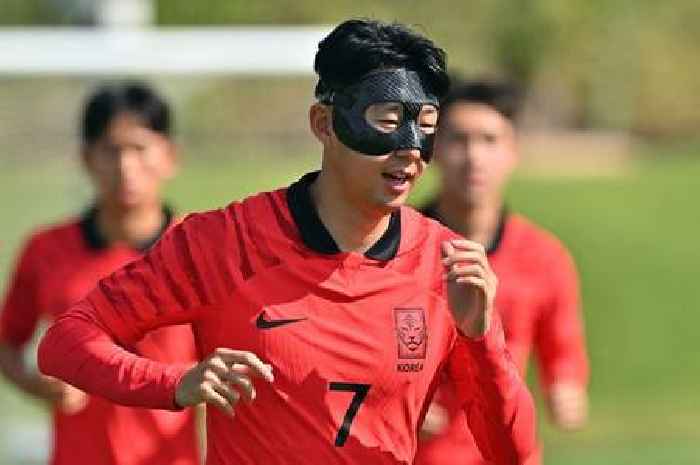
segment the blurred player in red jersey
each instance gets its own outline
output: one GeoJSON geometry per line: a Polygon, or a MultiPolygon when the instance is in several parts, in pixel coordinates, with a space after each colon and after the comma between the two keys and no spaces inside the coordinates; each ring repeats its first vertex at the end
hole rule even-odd
{"type": "MultiPolygon", "coordinates": [[[[150,88],[137,82],[101,87],[87,102],[82,121],[82,162],[96,190],[95,204],[78,217],[35,232],[27,242],[21,255],[0,314],[0,368],[7,379],[24,392],[50,402],[53,407],[53,445],[51,465],[194,465],[200,463],[196,432],[192,409],[178,413],[118,406],[100,397],[87,395],[65,383],[33,372],[24,362],[23,352],[41,319],[55,320],[90,291],[100,279],[142,255],[173,222],[173,213],[161,200],[161,184],[175,174],[177,163],[174,145],[170,138],[171,118],[167,103],[150,88]]],[[[128,350],[142,356],[169,363],[191,363],[196,357],[191,330],[186,326],[171,326],[151,333],[129,345],[128,350]]],[[[75,346],[82,342],[80,334],[66,334],[64,343],[75,346]]]]}
{"type": "MultiPolygon", "coordinates": [[[[485,245],[490,263],[499,279],[495,308],[502,318],[508,348],[520,370],[524,375],[530,353],[534,348],[541,381],[552,421],[562,429],[575,429],[584,425],[587,415],[587,385],[588,367],[581,317],[577,274],[573,262],[564,246],[552,235],[519,215],[508,211],[504,204],[503,193],[505,185],[517,161],[516,119],[520,97],[515,87],[502,82],[476,81],[455,84],[441,106],[440,125],[435,146],[436,161],[441,173],[441,188],[438,197],[424,206],[423,213],[439,221],[465,237],[485,245]]],[[[465,433],[465,419],[448,385],[440,389],[427,415],[416,463],[421,465],[470,464],[485,464],[471,436],[465,433]]],[[[539,463],[541,459],[537,455],[528,461],[528,465],[539,463]]]]}
{"type": "Polygon", "coordinates": [[[56,322],[43,339],[38,355],[42,371],[125,404],[172,410],[207,402],[207,460],[210,465],[295,464],[411,464],[416,450],[418,430],[439,373],[447,373],[483,453],[499,465],[515,465],[535,450],[532,398],[507,353],[499,319],[492,313],[496,281],[481,245],[466,240],[403,204],[431,156],[439,100],[448,88],[444,51],[403,25],[353,19],[338,26],[319,45],[314,67],[320,78],[309,114],[311,131],[323,146],[322,170],[306,175],[287,188],[259,194],[218,210],[192,215],[170,230],[146,256],[100,282],[96,290],[56,322]],[[190,368],[148,360],[123,349],[152,329],[185,321],[192,324],[202,362],[190,368]],[[68,334],[80,338],[80,344],[68,343],[68,334]]]}

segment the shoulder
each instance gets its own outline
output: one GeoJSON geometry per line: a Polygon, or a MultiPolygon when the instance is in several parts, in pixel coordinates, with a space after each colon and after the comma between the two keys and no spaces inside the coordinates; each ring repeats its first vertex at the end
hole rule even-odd
{"type": "Polygon", "coordinates": [[[80,230],[81,218],[76,216],[75,216],[56,223],[44,225],[36,228],[30,233],[28,242],[32,243],[41,244],[52,243],[58,241],[80,239],[80,230]]]}
{"type": "Polygon", "coordinates": [[[56,248],[64,249],[81,245],[82,240],[81,227],[81,220],[77,217],[72,217],[64,221],[52,224],[41,226],[33,230],[28,236],[25,242],[25,251],[38,251],[45,252],[49,249],[56,248]]]}
{"type": "Polygon", "coordinates": [[[402,244],[400,253],[405,253],[413,250],[436,246],[438,248],[443,241],[459,238],[460,236],[437,221],[422,214],[413,208],[408,206],[401,207],[402,233],[402,244]]]}
{"type": "Polygon", "coordinates": [[[511,247],[523,255],[527,255],[537,259],[540,263],[545,262],[548,264],[555,262],[567,261],[571,260],[570,253],[567,248],[563,243],[555,234],[522,215],[518,214],[510,214],[506,224],[506,231],[507,239],[511,247]]]}
{"type": "Polygon", "coordinates": [[[46,266],[53,267],[58,265],[58,261],[65,260],[65,257],[73,256],[77,250],[85,249],[80,227],[80,220],[76,218],[70,218],[62,222],[41,226],[30,232],[26,238],[20,251],[17,261],[19,267],[25,269],[29,267],[46,266]]]}
{"type": "Polygon", "coordinates": [[[241,221],[250,220],[265,221],[266,217],[276,208],[281,208],[284,204],[285,188],[275,191],[258,193],[240,200],[235,200],[220,208],[190,213],[173,221],[171,228],[179,228],[187,230],[196,230],[216,233],[226,229],[231,226],[231,221],[241,221]]]}
{"type": "Polygon", "coordinates": [[[176,238],[185,236],[188,242],[196,241],[201,244],[205,243],[217,247],[223,244],[238,248],[251,241],[262,240],[275,236],[288,236],[294,233],[295,229],[286,202],[286,189],[280,189],[275,191],[258,193],[242,200],[234,201],[224,207],[207,211],[191,213],[170,228],[169,235],[176,238]]]}
{"type": "Polygon", "coordinates": [[[239,201],[232,202],[223,209],[216,220],[232,229],[239,235],[262,235],[267,236],[278,233],[290,233],[294,224],[287,203],[287,188],[282,188],[277,190],[258,193],[239,201]]]}

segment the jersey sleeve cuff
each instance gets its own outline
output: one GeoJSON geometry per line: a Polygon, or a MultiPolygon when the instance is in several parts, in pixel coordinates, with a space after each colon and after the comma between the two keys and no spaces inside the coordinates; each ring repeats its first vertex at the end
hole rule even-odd
{"type": "Polygon", "coordinates": [[[487,331],[482,336],[476,337],[471,337],[466,335],[458,328],[459,342],[465,345],[474,356],[484,356],[489,353],[503,353],[506,349],[505,339],[502,324],[498,316],[494,315],[487,331]]]}
{"type": "Polygon", "coordinates": [[[173,411],[181,411],[186,408],[176,403],[176,391],[182,379],[189,370],[191,366],[184,364],[177,364],[169,366],[164,372],[166,388],[166,408],[173,411]]]}

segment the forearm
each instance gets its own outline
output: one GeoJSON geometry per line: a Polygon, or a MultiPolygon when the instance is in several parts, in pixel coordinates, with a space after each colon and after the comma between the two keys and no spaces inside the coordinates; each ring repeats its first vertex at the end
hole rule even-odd
{"type": "Polygon", "coordinates": [[[44,374],[58,378],[89,393],[104,397],[118,404],[159,409],[177,409],[174,400],[177,383],[187,367],[179,365],[169,365],[144,358],[131,353],[116,344],[112,338],[96,324],[70,312],[55,323],[41,340],[38,357],[39,368],[44,374]]]}
{"type": "Polygon", "coordinates": [[[531,396],[515,365],[506,351],[500,324],[495,324],[483,338],[471,339],[465,336],[460,336],[455,347],[450,369],[456,384],[458,395],[463,402],[470,428],[484,457],[497,465],[521,465],[536,449],[534,404],[531,396]],[[464,368],[470,366],[467,374],[464,368]]]}
{"type": "Polygon", "coordinates": [[[38,373],[28,369],[25,363],[22,351],[9,345],[4,343],[0,343],[0,371],[6,379],[23,392],[34,397],[44,400],[53,401],[57,400],[60,395],[60,390],[54,382],[38,373]]]}

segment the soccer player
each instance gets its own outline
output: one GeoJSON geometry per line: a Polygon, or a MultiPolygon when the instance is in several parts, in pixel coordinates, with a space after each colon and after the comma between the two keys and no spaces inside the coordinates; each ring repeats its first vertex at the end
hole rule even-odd
{"type": "Polygon", "coordinates": [[[41,342],[39,366],[46,373],[124,404],[175,410],[206,401],[208,464],[411,464],[415,453],[418,429],[438,373],[447,372],[456,384],[458,396],[484,454],[500,465],[517,464],[535,448],[533,401],[506,349],[501,327],[492,307],[496,283],[481,246],[465,240],[403,204],[430,157],[440,98],[448,87],[444,51],[403,25],[352,19],[339,25],[321,42],[314,62],[319,81],[309,115],[311,131],[324,147],[320,171],[307,174],[287,188],[256,195],[218,210],[192,215],[169,231],[145,257],[100,282],[96,290],[57,321],[41,342]],[[191,322],[202,361],[194,367],[155,362],[122,349],[156,327],[191,322]]]}
{"type": "MultiPolygon", "coordinates": [[[[553,423],[564,429],[580,428],[585,422],[587,414],[587,359],[581,318],[577,274],[567,250],[556,238],[522,216],[508,210],[504,204],[503,189],[517,161],[516,120],[520,99],[518,89],[504,82],[476,81],[454,85],[442,102],[439,127],[435,144],[435,159],[441,175],[440,193],[422,211],[467,238],[485,245],[490,263],[499,279],[495,308],[502,318],[508,349],[524,375],[530,351],[535,351],[541,381],[553,423]]],[[[440,388],[422,429],[427,440],[421,442],[416,463],[423,465],[464,464],[486,464],[466,429],[466,420],[449,385],[440,388]]],[[[538,463],[540,459],[535,455],[527,465],[538,463]]]]}
{"type": "MultiPolygon", "coordinates": [[[[79,216],[37,231],[28,240],[20,257],[0,315],[0,369],[7,379],[24,392],[50,402],[53,412],[53,445],[51,464],[56,465],[194,465],[199,463],[196,429],[192,409],[179,413],[118,406],[98,396],[90,396],[67,384],[38,374],[25,364],[23,354],[41,319],[56,320],[72,305],[84,297],[101,278],[142,255],[173,222],[173,211],[162,202],[160,191],[163,182],[174,175],[176,168],[175,148],[170,136],[171,118],[168,104],[149,87],[135,82],[105,86],[91,96],[84,110],[82,126],[82,163],[95,188],[96,195],[92,206],[79,216]]],[[[191,330],[185,326],[171,326],[132,340],[124,347],[132,353],[165,363],[192,363],[196,358],[191,330]]],[[[70,332],[62,335],[62,343],[68,347],[85,343],[84,335],[70,332]]]]}

